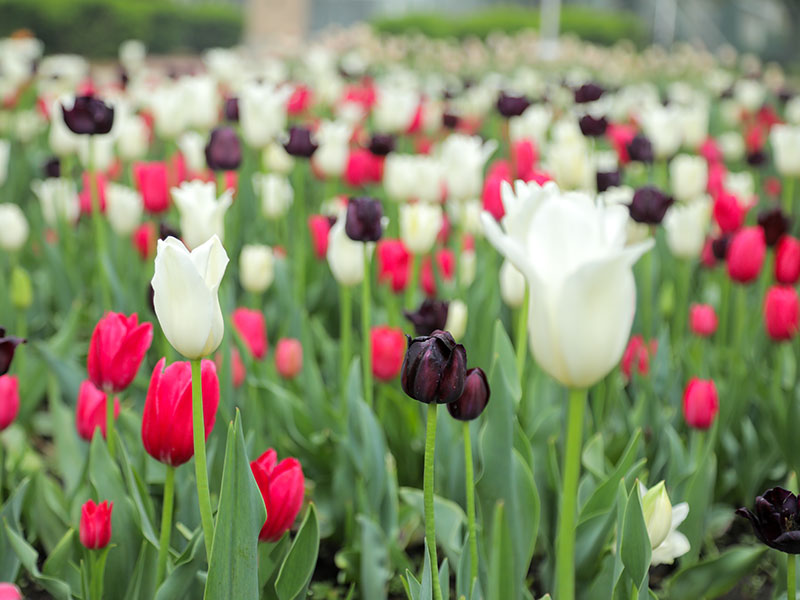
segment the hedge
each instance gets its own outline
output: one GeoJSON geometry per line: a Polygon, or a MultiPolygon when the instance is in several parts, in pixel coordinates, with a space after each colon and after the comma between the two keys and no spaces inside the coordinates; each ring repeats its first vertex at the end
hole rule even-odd
{"type": "MultiPolygon", "coordinates": [[[[435,13],[418,13],[395,17],[384,17],[373,20],[373,27],[380,32],[390,34],[402,34],[415,32],[438,38],[462,38],[474,36],[484,38],[496,31],[511,33],[527,29],[539,30],[540,10],[516,6],[501,6],[484,9],[458,16],[435,13]]],[[[562,33],[571,33],[587,41],[606,45],[610,45],[622,39],[628,39],[641,46],[647,42],[647,27],[638,16],[625,11],[613,12],[603,11],[583,6],[562,6],[560,28],[562,33]]]]}
{"type": "Polygon", "coordinates": [[[47,53],[76,53],[95,58],[116,56],[120,42],[129,39],[142,39],[151,53],[198,52],[211,47],[228,47],[240,42],[243,24],[242,9],[222,4],[177,4],[163,0],[0,0],[0,38],[20,29],[29,29],[44,42],[47,53]]]}

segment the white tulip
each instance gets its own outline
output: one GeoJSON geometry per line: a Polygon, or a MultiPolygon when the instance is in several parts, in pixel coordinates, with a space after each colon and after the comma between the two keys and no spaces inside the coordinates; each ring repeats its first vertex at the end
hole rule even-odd
{"type": "Polygon", "coordinates": [[[207,142],[206,137],[199,133],[194,131],[187,131],[178,137],[177,144],[179,149],[186,163],[186,165],[190,171],[199,172],[203,171],[206,167],[205,148],[207,142]]]}
{"type": "Polygon", "coordinates": [[[688,105],[680,107],[677,112],[678,120],[677,125],[680,130],[684,146],[691,148],[696,148],[707,138],[708,133],[710,110],[708,102],[703,99],[697,99],[688,105]]]}
{"type": "Polygon", "coordinates": [[[239,106],[239,121],[244,142],[253,148],[264,148],[280,134],[286,127],[287,114],[286,103],[292,92],[289,86],[278,88],[268,83],[251,83],[244,85],[238,98],[239,106]]]}
{"type": "Polygon", "coordinates": [[[687,553],[690,549],[689,540],[676,529],[687,518],[689,511],[689,505],[685,502],[672,506],[662,482],[649,490],[639,481],[638,486],[648,533],[651,543],[651,566],[656,566],[662,564],[672,564],[675,559],[687,553]]]}
{"type": "Polygon", "coordinates": [[[114,161],[115,155],[114,151],[115,137],[110,133],[105,135],[81,135],[78,141],[78,154],[81,162],[85,168],[100,171],[105,171],[109,169],[114,161]]]}
{"type": "Polygon", "coordinates": [[[412,253],[418,255],[427,254],[431,249],[443,224],[443,213],[440,205],[418,202],[413,204],[404,204],[399,207],[399,219],[400,237],[407,249],[412,253]]]}
{"type": "Polygon", "coordinates": [[[10,157],[10,143],[8,140],[0,139],[0,187],[4,184],[7,179],[9,159],[10,157]]]}
{"type": "Polygon", "coordinates": [[[218,297],[218,290],[228,262],[228,257],[218,236],[213,237],[190,252],[180,241],[173,237],[158,241],[154,275],[151,282],[154,292],[153,301],[156,315],[166,338],[175,349],[188,359],[199,359],[214,352],[221,342],[224,332],[224,323],[218,297]]]}
{"type": "Polygon", "coordinates": [[[706,188],[708,176],[708,167],[704,158],[681,153],[670,162],[669,169],[671,188],[676,200],[687,202],[703,194],[706,188]]]}
{"type": "Polygon", "coordinates": [[[413,90],[396,87],[379,87],[377,91],[376,100],[372,113],[376,131],[384,133],[395,133],[404,132],[410,125],[420,102],[419,93],[413,90]]]}
{"type": "Polygon", "coordinates": [[[383,176],[383,184],[388,196],[394,200],[403,201],[415,198],[423,202],[435,202],[439,200],[442,194],[442,171],[441,166],[436,158],[424,155],[414,155],[391,153],[385,158],[383,176]]]}
{"type": "Polygon", "coordinates": [[[526,139],[534,141],[538,146],[542,146],[545,142],[548,129],[552,120],[552,109],[546,105],[540,104],[531,104],[520,116],[509,119],[509,137],[512,142],[522,139],[526,139]]]}
{"type": "Polygon", "coordinates": [[[468,306],[462,301],[457,299],[449,302],[445,330],[450,332],[454,339],[458,341],[463,337],[466,331],[468,315],[468,306]]]}
{"type": "Polygon", "coordinates": [[[352,134],[352,128],[348,123],[341,121],[323,121],[315,135],[319,145],[312,159],[313,163],[324,175],[337,177],[342,175],[346,167],[349,151],[349,141],[352,134]]]}
{"type": "Polygon", "coordinates": [[[449,197],[458,200],[463,200],[480,196],[483,182],[483,169],[486,162],[496,149],[498,144],[496,140],[483,141],[480,137],[460,134],[451,134],[442,144],[439,150],[439,155],[441,166],[449,197]]]}
{"type": "Polygon", "coordinates": [[[786,104],[785,111],[785,115],[788,122],[795,125],[800,125],[800,96],[793,96],[786,104]]]}
{"type": "Polygon", "coordinates": [[[796,177],[800,176],[800,126],[794,126],[778,124],[771,129],[769,137],[774,153],[775,167],[782,176],[796,177]]]}
{"type": "Polygon", "coordinates": [[[179,81],[183,103],[182,109],[186,114],[186,122],[189,127],[193,127],[208,131],[217,123],[219,116],[220,97],[218,91],[216,81],[209,75],[183,76],[179,81]]]}
{"type": "Polygon", "coordinates": [[[65,96],[54,101],[50,108],[51,117],[48,141],[51,149],[55,154],[61,157],[77,153],[81,136],[72,132],[67,126],[63,118],[62,108],[62,104],[67,105],[75,100],[69,97],[65,96]]]}
{"type": "Polygon", "coordinates": [[[569,388],[588,388],[602,378],[618,364],[628,340],[635,312],[636,287],[631,265],[653,245],[652,239],[626,248],[626,226],[630,215],[624,206],[598,207],[588,195],[577,193],[563,194],[555,183],[549,182],[542,186],[517,182],[515,194],[505,193],[503,197],[506,213],[502,220],[503,230],[488,212],[482,215],[486,235],[490,242],[525,275],[530,292],[528,329],[533,356],[544,370],[569,388]]]}
{"type": "Polygon", "coordinates": [[[756,80],[743,78],[738,80],[735,85],[733,90],[735,100],[744,108],[752,112],[760,109],[764,102],[766,90],[762,84],[756,80]]]}
{"type": "Polygon", "coordinates": [[[547,168],[562,189],[581,190],[593,189],[596,184],[596,173],[589,154],[589,149],[584,137],[572,141],[568,140],[555,143],[550,146],[547,156],[547,168]]]}
{"type": "Polygon", "coordinates": [[[144,66],[146,57],[146,46],[141,40],[131,39],[122,42],[119,47],[118,54],[120,63],[129,71],[134,72],[139,70],[144,66]]]}
{"type": "Polygon", "coordinates": [[[668,246],[673,255],[679,258],[689,259],[697,257],[701,254],[705,241],[709,225],[711,212],[711,203],[709,197],[703,197],[688,204],[674,204],[668,211],[663,221],[668,246]]]}
{"type": "Polygon", "coordinates": [[[280,174],[271,173],[267,174],[261,173],[255,173],[252,178],[253,185],[255,193],[261,200],[261,206],[263,214],[269,219],[275,220],[284,217],[293,201],[294,193],[288,177],[280,174]]]}
{"type": "Polygon", "coordinates": [[[473,250],[462,250],[458,258],[458,265],[460,282],[465,286],[470,286],[473,282],[476,275],[477,263],[476,252],[473,250]]]}
{"type": "Polygon", "coordinates": [[[179,187],[171,189],[171,194],[180,214],[180,226],[183,239],[187,246],[192,249],[196,248],[213,236],[223,239],[224,231],[224,217],[225,213],[232,203],[232,191],[227,188],[217,200],[216,193],[216,185],[212,182],[205,182],[198,180],[182,182],[179,187]]]}
{"type": "Polygon", "coordinates": [[[291,172],[294,166],[295,159],[285,151],[282,145],[276,142],[270,142],[264,149],[262,155],[262,164],[266,170],[287,175],[291,172]]]}
{"type": "Polygon", "coordinates": [[[138,115],[127,115],[121,122],[119,126],[119,133],[116,142],[120,158],[126,161],[130,161],[140,159],[144,157],[147,151],[149,143],[149,131],[143,118],[138,115]]]}
{"type": "Polygon", "coordinates": [[[69,179],[63,178],[50,178],[43,180],[36,180],[31,183],[31,188],[34,194],[39,199],[44,220],[51,227],[56,227],[60,219],[69,224],[73,224],[77,221],[80,214],[80,204],[75,182],[69,179]]]}
{"type": "Polygon", "coordinates": [[[185,101],[184,92],[178,84],[174,83],[160,85],[150,93],[148,104],[153,115],[156,133],[163,138],[172,139],[176,138],[189,127],[189,115],[184,106],[185,101]]]}
{"type": "Polygon", "coordinates": [[[511,308],[518,308],[523,305],[525,294],[526,284],[524,276],[513,264],[506,259],[503,262],[499,272],[500,294],[505,304],[511,308]]]}
{"type": "MultiPolygon", "coordinates": [[[[338,283],[345,286],[352,286],[362,282],[364,275],[364,243],[355,241],[349,238],[345,231],[345,211],[340,211],[336,222],[330,230],[327,254],[327,260],[332,273],[338,283]]],[[[367,246],[369,250],[375,245],[371,243],[367,246]]]]}
{"type": "Polygon", "coordinates": [[[23,212],[19,206],[10,202],[0,203],[0,248],[7,251],[12,252],[19,250],[26,243],[29,233],[29,227],[28,222],[23,212]]]}
{"type": "Polygon", "coordinates": [[[140,222],[143,209],[143,201],[141,195],[134,189],[114,183],[108,183],[106,190],[106,215],[112,228],[117,235],[122,236],[128,235],[133,232],[140,222]]]}
{"type": "Polygon", "coordinates": [[[726,173],[724,181],[724,188],[738,197],[744,200],[754,197],[755,192],[754,181],[751,173],[747,171],[737,172],[739,173],[731,172],[726,173]]]}
{"type": "Polygon", "coordinates": [[[720,149],[726,161],[737,161],[743,158],[745,150],[745,145],[741,134],[733,131],[728,131],[719,135],[717,139],[720,149]]]}
{"type": "Polygon", "coordinates": [[[655,157],[659,159],[664,159],[668,158],[677,152],[682,142],[682,133],[678,123],[679,108],[671,106],[666,107],[656,104],[649,107],[641,115],[643,131],[651,141],[655,157]]]}
{"type": "Polygon", "coordinates": [[[267,290],[274,280],[274,255],[272,249],[265,245],[248,244],[243,246],[239,259],[239,271],[241,286],[248,292],[259,294],[267,290]]]}

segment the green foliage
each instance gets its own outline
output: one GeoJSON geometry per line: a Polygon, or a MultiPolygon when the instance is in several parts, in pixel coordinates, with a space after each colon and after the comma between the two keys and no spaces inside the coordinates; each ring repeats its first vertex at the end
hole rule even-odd
{"type": "Polygon", "coordinates": [[[197,52],[211,47],[235,45],[240,39],[243,20],[240,9],[226,5],[183,4],[138,0],[0,0],[0,37],[21,29],[28,29],[44,41],[47,53],[78,53],[92,58],[115,57],[121,42],[131,38],[141,39],[152,53],[197,52]]]}

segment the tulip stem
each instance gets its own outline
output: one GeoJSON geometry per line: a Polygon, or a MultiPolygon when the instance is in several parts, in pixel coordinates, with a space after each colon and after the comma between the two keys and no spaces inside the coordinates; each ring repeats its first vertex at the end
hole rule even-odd
{"type": "Polygon", "coordinates": [[[420,257],[412,252],[411,257],[411,266],[410,275],[407,284],[405,299],[405,307],[410,310],[414,308],[415,295],[418,284],[420,272],[420,257]]]}
{"type": "Polygon", "coordinates": [[[519,309],[516,333],[516,365],[518,376],[521,383],[523,376],[522,372],[524,365],[527,352],[527,326],[529,306],[529,289],[526,283],[526,285],[523,302],[519,309]]]}
{"type": "Polygon", "coordinates": [[[575,546],[575,527],[582,438],[582,431],[586,401],[586,389],[570,389],[569,397],[566,448],[562,474],[563,480],[562,485],[558,529],[556,541],[556,591],[559,600],[573,600],[575,596],[574,562],[575,546]]]}
{"type": "Polygon", "coordinates": [[[430,558],[434,600],[442,600],[442,594],[439,581],[438,564],[435,530],[434,509],[434,467],[435,445],[437,422],[437,411],[438,405],[432,401],[427,407],[427,422],[424,461],[424,484],[423,482],[425,536],[430,558]]]}
{"type": "Polygon", "coordinates": [[[652,330],[653,298],[653,252],[646,252],[640,261],[641,266],[642,280],[640,287],[642,291],[641,314],[641,326],[645,339],[650,339],[652,330]]]}
{"type": "Polygon", "coordinates": [[[105,390],[106,400],[105,413],[106,421],[106,440],[109,454],[113,461],[115,458],[115,449],[114,438],[115,434],[114,423],[114,411],[115,405],[114,400],[114,396],[111,389],[105,390]]]}
{"type": "Polygon", "coordinates": [[[463,430],[465,466],[466,502],[468,522],[469,545],[470,557],[470,580],[472,584],[478,576],[478,555],[476,531],[475,510],[474,481],[474,473],[470,425],[470,421],[464,421],[462,425],[463,430]]]}
{"type": "Polygon", "coordinates": [[[174,488],[175,468],[170,465],[166,465],[166,474],[164,486],[160,539],[156,580],[156,588],[160,585],[163,580],[166,573],[167,561],[169,552],[174,501],[174,488]]]}
{"type": "Polygon", "coordinates": [[[192,403],[194,454],[199,507],[206,548],[207,560],[210,565],[214,530],[206,461],[204,414],[202,399],[201,366],[201,359],[192,359],[191,364],[192,386],[192,403]]]}
{"type": "Polygon", "coordinates": [[[796,555],[792,554],[786,554],[787,562],[787,600],[796,600],[796,555]]]}
{"type": "Polygon", "coordinates": [[[783,207],[785,212],[789,214],[793,214],[794,194],[794,190],[795,176],[790,176],[785,178],[785,181],[783,187],[783,207]]]}
{"type": "Polygon", "coordinates": [[[101,204],[97,177],[97,173],[94,168],[94,139],[89,135],[88,145],[88,167],[91,208],[91,220],[93,225],[96,249],[97,273],[100,283],[102,307],[103,311],[112,310],[112,305],[105,262],[108,250],[105,239],[105,233],[101,215],[101,204]]]}
{"type": "Polygon", "coordinates": [[[350,286],[340,285],[340,381],[343,403],[343,407],[346,406],[347,380],[351,350],[352,324],[352,294],[350,286]]]}
{"type": "Polygon", "coordinates": [[[370,287],[370,257],[367,243],[363,243],[364,275],[362,285],[362,363],[364,386],[364,397],[368,406],[372,407],[373,401],[372,358],[371,353],[370,310],[371,306],[370,287]]]}

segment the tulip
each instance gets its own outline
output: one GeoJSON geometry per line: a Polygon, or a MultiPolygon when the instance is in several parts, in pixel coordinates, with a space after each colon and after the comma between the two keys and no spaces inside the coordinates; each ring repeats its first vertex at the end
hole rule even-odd
{"type": "Polygon", "coordinates": [[[239,259],[239,272],[241,285],[247,291],[256,294],[261,294],[269,288],[274,279],[274,254],[272,249],[267,245],[247,244],[242,247],[239,259]]]}
{"type": "Polygon", "coordinates": [[[713,380],[704,380],[694,377],[688,382],[683,395],[683,412],[685,420],[690,427],[704,430],[711,427],[719,409],[717,390],[713,380]]]}
{"type": "Polygon", "coordinates": [[[450,302],[448,307],[447,318],[445,325],[445,330],[450,332],[454,339],[461,340],[466,332],[468,316],[468,310],[467,305],[462,301],[457,299],[450,302]]]}
{"type": "MultiPolygon", "coordinates": [[[[233,347],[231,350],[231,365],[233,385],[237,389],[243,385],[246,377],[246,369],[239,352],[237,348],[233,347]]],[[[221,364],[221,357],[218,363],[221,364]]]]}
{"type": "Polygon", "coordinates": [[[606,191],[610,188],[622,186],[622,174],[619,170],[607,171],[600,171],[598,170],[596,174],[596,183],[597,191],[601,193],[606,191]]]}
{"type": "Polygon", "coordinates": [[[69,224],[74,224],[80,216],[80,205],[74,180],[64,178],[49,178],[42,181],[37,180],[31,183],[31,189],[40,202],[43,217],[48,226],[56,228],[60,219],[69,224]]]}
{"type": "Polygon", "coordinates": [[[206,167],[205,150],[206,141],[204,136],[197,132],[191,131],[187,131],[180,136],[177,141],[178,148],[181,156],[184,160],[188,169],[193,172],[200,172],[206,167]]]}
{"type": "Polygon", "coordinates": [[[216,185],[212,182],[194,181],[184,182],[178,187],[171,190],[172,196],[181,216],[181,229],[185,243],[191,249],[196,248],[214,236],[218,237],[221,242],[224,237],[224,215],[232,203],[232,190],[225,190],[220,197],[216,199],[216,185]]]}
{"type": "Polygon", "coordinates": [[[332,273],[338,283],[345,286],[351,286],[361,283],[364,278],[364,267],[365,255],[363,242],[355,241],[348,236],[346,232],[345,214],[342,214],[331,228],[328,238],[328,244],[326,256],[332,273]]]}
{"type": "Polygon", "coordinates": [[[608,122],[605,116],[596,117],[590,114],[585,114],[579,120],[579,126],[583,135],[587,137],[599,137],[604,135],[608,126],[608,122]]]}
{"type": "Polygon", "coordinates": [[[663,221],[668,247],[675,257],[685,259],[692,259],[700,256],[704,245],[710,218],[711,208],[708,199],[704,197],[686,205],[674,205],[669,208],[663,221]]]}
{"type": "Polygon", "coordinates": [[[265,148],[285,127],[287,114],[285,104],[292,91],[287,87],[278,88],[268,83],[250,83],[243,85],[239,95],[239,122],[244,140],[249,146],[257,148],[265,148]]]}
{"type": "Polygon", "coordinates": [[[800,126],[794,125],[775,125],[771,130],[769,135],[774,153],[775,163],[776,170],[782,175],[786,177],[800,177],[800,126]]]}
{"type": "Polygon", "coordinates": [[[449,303],[445,301],[441,301],[428,298],[424,300],[416,312],[404,311],[404,315],[413,325],[417,336],[430,336],[434,331],[445,329],[447,321],[449,309],[449,303]]]}
{"type": "Polygon", "coordinates": [[[524,95],[513,95],[502,91],[499,96],[496,103],[496,107],[500,115],[506,118],[521,116],[531,103],[524,95]]]}
{"type": "Polygon", "coordinates": [[[383,169],[383,183],[385,191],[390,199],[398,201],[404,201],[415,198],[422,202],[434,202],[440,199],[442,194],[442,167],[439,161],[432,157],[427,156],[392,153],[386,158],[383,169]]]}
{"type": "Polygon", "coordinates": [[[297,126],[292,126],[289,131],[289,135],[288,140],[282,145],[289,155],[294,157],[309,158],[314,154],[318,147],[317,143],[312,137],[312,133],[308,128],[297,126]]]}
{"type": "Polygon", "coordinates": [[[437,205],[418,202],[418,203],[401,205],[399,210],[400,236],[407,249],[412,253],[418,255],[427,254],[432,248],[438,234],[442,227],[443,217],[441,206],[437,205]]]}
{"type": "Polygon", "coordinates": [[[754,281],[759,275],[766,253],[766,244],[763,230],[759,227],[746,227],[734,235],[730,243],[727,254],[727,267],[728,273],[732,280],[745,284],[754,281]]]}
{"type": "Polygon", "coordinates": [[[209,355],[220,345],[224,331],[224,323],[218,297],[218,290],[228,262],[227,254],[218,237],[214,236],[208,241],[189,252],[183,244],[173,237],[158,241],[155,263],[155,272],[151,282],[154,290],[154,302],[155,312],[164,333],[171,345],[187,358],[194,360],[209,355]]]}
{"type": "Polygon", "coordinates": [[[768,291],[765,297],[764,310],[764,319],[766,331],[771,339],[775,341],[783,341],[790,340],[797,334],[800,315],[800,302],[797,291],[793,287],[785,286],[773,286],[768,291]]]}
{"type": "Polygon", "coordinates": [[[98,321],[91,338],[87,362],[89,377],[96,387],[111,393],[117,393],[127,388],[133,380],[146,353],[152,342],[153,333],[151,324],[147,322],[139,324],[138,317],[135,313],[128,317],[121,313],[108,312],[98,321]]]}
{"type": "Polygon", "coordinates": [[[410,274],[410,264],[411,256],[401,240],[385,239],[381,239],[378,243],[376,247],[378,270],[378,280],[381,282],[389,281],[392,291],[396,293],[403,291],[406,287],[410,274]]]}
{"type": "Polygon", "coordinates": [[[344,122],[324,121],[320,124],[316,137],[319,143],[319,147],[313,156],[313,164],[325,177],[341,177],[347,165],[349,154],[349,141],[352,134],[352,128],[350,124],[344,122]]]}
{"type": "MultiPolygon", "coordinates": [[[[453,251],[448,248],[443,248],[437,252],[435,257],[437,273],[443,281],[447,282],[452,280],[454,274],[455,264],[455,257],[453,251]]],[[[435,296],[437,291],[436,288],[436,279],[433,270],[433,262],[430,256],[426,256],[422,262],[420,276],[420,280],[423,291],[429,296],[435,296]]]]}
{"type": "Polygon", "coordinates": [[[292,338],[283,338],[277,341],[275,352],[275,362],[278,373],[284,378],[289,379],[293,379],[301,372],[303,363],[303,351],[302,346],[299,340],[292,338]]]}
{"type": "Polygon", "coordinates": [[[113,507],[113,502],[104,501],[98,505],[91,499],[82,505],[79,531],[81,544],[89,550],[106,548],[110,540],[112,531],[112,524],[111,515],[113,507]]]}
{"type": "Polygon", "coordinates": [[[671,189],[678,201],[687,202],[691,201],[702,195],[706,188],[708,173],[707,163],[702,157],[680,154],[671,161],[669,166],[671,189]]]}
{"type": "Polygon", "coordinates": [[[760,212],[757,219],[758,225],[764,230],[766,245],[772,247],[776,246],[784,235],[789,231],[791,223],[791,219],[783,213],[780,207],[760,212]]]}
{"type": "Polygon", "coordinates": [[[631,218],[638,223],[653,225],[657,225],[661,223],[668,209],[674,202],[673,198],[665,194],[660,190],[653,186],[646,186],[636,190],[633,196],[631,204],[629,208],[631,218]]]}
{"type": "Polygon", "coordinates": [[[667,159],[677,152],[682,142],[682,131],[677,127],[678,113],[678,108],[674,106],[663,106],[659,104],[651,104],[640,116],[641,123],[643,130],[651,142],[655,156],[659,159],[667,159]]]}
{"type": "Polygon", "coordinates": [[[696,335],[703,337],[709,337],[715,333],[718,325],[718,320],[715,312],[713,306],[706,304],[694,304],[690,306],[689,317],[689,323],[691,331],[696,335]]]}
{"type": "Polygon", "coordinates": [[[775,254],[775,278],[779,283],[787,285],[795,285],[800,277],[800,240],[792,236],[784,235],[777,244],[775,254]]]}
{"type": "Polygon", "coordinates": [[[797,497],[791,492],[778,486],[766,491],[755,499],[754,511],[744,507],[736,510],[736,514],[749,520],[756,536],[761,542],[772,548],[788,554],[800,554],[800,532],[795,525],[800,522],[800,513],[797,497]]]}
{"type": "Polygon", "coordinates": [[[499,272],[500,294],[505,304],[511,308],[518,308],[523,304],[525,297],[526,283],[523,275],[508,259],[504,260],[499,272]]]}
{"type": "Polygon", "coordinates": [[[447,404],[448,411],[453,418],[463,421],[470,421],[475,419],[481,414],[488,404],[490,397],[490,389],[487,378],[483,370],[479,368],[471,368],[466,371],[464,390],[459,398],[454,402],[447,404]]]}
{"type": "Polygon", "coordinates": [[[312,92],[306,85],[296,85],[286,103],[288,115],[297,116],[305,112],[310,107],[312,100],[312,92]]]}
{"type": "Polygon", "coordinates": [[[419,92],[399,86],[383,86],[378,89],[372,114],[375,126],[378,131],[393,133],[407,131],[413,121],[420,104],[419,92]]]}
{"type": "Polygon", "coordinates": [[[12,583],[0,583],[0,600],[25,600],[20,590],[17,586],[12,583]]]}
{"type": "Polygon", "coordinates": [[[386,156],[394,151],[396,142],[393,134],[386,134],[374,133],[370,139],[368,147],[370,153],[375,156],[386,156]]]}
{"type": "Polygon", "coordinates": [[[118,236],[127,236],[135,230],[141,219],[143,202],[140,194],[134,190],[125,186],[111,183],[107,189],[107,209],[106,214],[112,229],[118,236]]]}
{"type": "MultiPolygon", "coordinates": [[[[142,440],[146,452],[160,462],[175,467],[185,463],[194,456],[192,413],[192,392],[191,369],[189,362],[176,362],[165,368],[166,359],[162,358],[155,366],[149,384],[142,417],[142,440]]],[[[203,360],[201,366],[201,381],[203,404],[203,419],[205,439],[207,439],[214,427],[220,394],[219,384],[216,367],[211,360],[203,360]]]]}
{"type": "Polygon", "coordinates": [[[653,147],[648,137],[640,133],[635,135],[625,147],[626,152],[631,162],[632,161],[646,163],[652,163],[654,159],[654,154],[653,147]]]}
{"type": "Polygon", "coordinates": [[[114,108],[98,98],[91,96],[77,96],[69,108],[62,104],[61,109],[64,121],[69,129],[76,134],[86,134],[90,135],[105,134],[110,132],[114,119],[114,108]]]}
{"type": "Polygon", "coordinates": [[[21,208],[17,205],[11,202],[0,203],[0,248],[8,252],[15,252],[21,249],[27,240],[29,232],[29,227],[28,222],[21,208]]]}
{"type": "MultiPolygon", "coordinates": [[[[81,383],[76,406],[76,428],[80,437],[87,441],[91,441],[96,429],[99,428],[104,439],[107,439],[107,427],[108,423],[107,414],[108,403],[106,393],[97,388],[90,380],[86,380],[81,383]]],[[[113,397],[114,411],[113,418],[117,419],[120,411],[119,398],[113,397]]]]}
{"type": "Polygon", "coordinates": [[[521,178],[526,180],[530,179],[531,175],[538,160],[538,154],[535,144],[530,139],[518,139],[512,143],[510,151],[513,167],[513,171],[521,178]]]}
{"type": "Polygon", "coordinates": [[[272,220],[278,219],[284,216],[287,212],[294,199],[294,191],[288,178],[284,175],[273,173],[268,174],[256,173],[252,177],[253,187],[256,194],[261,200],[261,210],[265,217],[272,220]]]}
{"type": "Polygon", "coordinates": [[[366,197],[349,198],[345,220],[345,232],[351,240],[362,242],[374,242],[379,240],[383,233],[382,219],[383,213],[381,204],[378,200],[366,197]]]}
{"type": "Polygon", "coordinates": [[[401,384],[404,392],[410,397],[427,404],[446,404],[456,401],[461,395],[464,389],[466,373],[466,352],[463,346],[456,343],[451,334],[445,331],[436,330],[429,336],[422,336],[408,339],[408,346],[401,370],[401,384]]]}
{"type": "Polygon", "coordinates": [[[493,140],[485,142],[479,137],[460,134],[452,134],[441,143],[439,158],[449,197],[458,200],[464,200],[477,197],[480,193],[483,180],[483,166],[497,148],[497,142],[493,140]]]}
{"type": "Polygon", "coordinates": [[[133,176],[142,198],[146,210],[151,213],[161,213],[167,211],[169,207],[169,191],[167,165],[163,162],[140,162],[133,165],[133,176]]]}
{"type": "Polygon", "coordinates": [[[313,215],[308,218],[308,225],[311,237],[315,255],[320,260],[326,257],[329,244],[329,234],[333,223],[330,218],[322,215],[313,215]]]}
{"type": "Polygon", "coordinates": [[[212,131],[208,142],[205,148],[205,153],[207,166],[213,171],[229,171],[237,169],[241,163],[242,159],[241,145],[235,131],[229,127],[217,127],[212,131]]]}
{"type": "Polygon", "coordinates": [[[225,99],[223,111],[226,120],[234,123],[239,121],[239,111],[238,98],[234,97],[230,97],[225,99]]]}
{"type": "Polygon", "coordinates": [[[16,418],[19,408],[19,384],[17,376],[5,374],[0,376],[0,431],[6,429],[16,418]]]}
{"type": "Polygon", "coordinates": [[[370,335],[372,358],[372,372],[377,379],[388,382],[392,380],[399,374],[405,353],[405,338],[401,329],[387,326],[376,326],[371,329],[370,335]]]}
{"type": "Polygon", "coordinates": [[[371,183],[380,183],[383,176],[383,159],[364,149],[354,149],[348,153],[345,166],[341,175],[346,183],[350,186],[355,187],[361,187],[371,183]]]}
{"type": "Polygon", "coordinates": [[[641,335],[636,335],[631,337],[621,360],[620,367],[626,379],[630,380],[633,374],[634,369],[643,376],[647,376],[649,372],[650,359],[655,356],[657,349],[657,340],[652,340],[647,344],[641,335]]]}
{"type": "Polygon", "coordinates": [[[640,481],[638,485],[648,536],[651,542],[651,566],[656,566],[662,564],[672,564],[676,558],[680,557],[690,550],[690,545],[685,535],[676,530],[686,518],[689,511],[689,505],[685,502],[672,506],[662,480],[658,485],[648,490],[640,481]]]}
{"type": "Polygon", "coordinates": [[[25,339],[10,335],[7,335],[5,328],[0,327],[0,376],[5,375],[9,369],[17,346],[26,343],[25,339]]]}
{"type": "Polygon", "coordinates": [[[300,463],[294,458],[286,458],[278,463],[276,451],[270,448],[256,460],[251,462],[250,466],[266,507],[267,517],[258,535],[260,541],[273,543],[279,541],[285,532],[292,526],[302,506],[305,490],[305,481],[300,463]]]}
{"type": "Polygon", "coordinates": [[[233,311],[232,320],[235,329],[241,337],[251,354],[257,359],[262,359],[266,354],[268,350],[268,344],[265,319],[261,311],[240,307],[233,311]]]}
{"type": "Polygon", "coordinates": [[[148,221],[136,228],[131,237],[131,241],[142,260],[146,260],[152,257],[155,252],[158,237],[156,229],[156,225],[152,222],[148,221]]]}
{"type": "Polygon", "coordinates": [[[604,94],[604,88],[598,84],[593,82],[588,82],[583,84],[574,91],[574,99],[576,103],[587,103],[596,101],[604,94]]]}
{"type": "Polygon", "coordinates": [[[120,159],[127,162],[140,159],[146,155],[148,149],[150,132],[146,122],[144,118],[138,115],[126,115],[121,121],[119,126],[117,139],[115,140],[120,159]]]}

